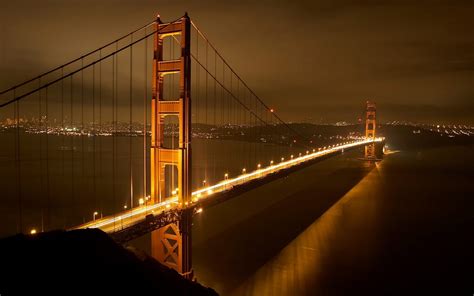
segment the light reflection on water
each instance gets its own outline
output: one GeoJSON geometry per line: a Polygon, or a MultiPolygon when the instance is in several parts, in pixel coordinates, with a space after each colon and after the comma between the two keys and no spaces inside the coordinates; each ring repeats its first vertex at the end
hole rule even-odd
{"type": "MultiPolygon", "coordinates": [[[[269,261],[232,293],[232,295],[313,295],[325,283],[321,282],[326,264],[326,257],[335,252],[336,241],[342,242],[344,233],[349,229],[357,229],[360,223],[377,225],[377,195],[379,195],[380,170],[383,165],[378,163],[375,168],[343,197],[330,208],[316,221],[290,243],[277,255],[269,261]],[[360,198],[367,199],[361,202],[360,198]]],[[[346,245],[348,249],[363,247],[367,253],[373,252],[374,237],[360,232],[361,245],[346,245]]],[[[357,258],[346,258],[357,262],[357,258]]],[[[346,255],[352,253],[348,251],[346,255]]]]}
{"type": "Polygon", "coordinates": [[[359,160],[356,152],[327,160],[267,185],[256,191],[205,211],[194,222],[193,267],[200,282],[213,288],[223,295],[399,295],[426,294],[463,295],[472,291],[472,275],[474,240],[472,233],[474,226],[474,187],[472,183],[474,176],[474,155],[472,146],[453,146],[405,151],[390,154],[380,163],[370,165],[359,160]]]}

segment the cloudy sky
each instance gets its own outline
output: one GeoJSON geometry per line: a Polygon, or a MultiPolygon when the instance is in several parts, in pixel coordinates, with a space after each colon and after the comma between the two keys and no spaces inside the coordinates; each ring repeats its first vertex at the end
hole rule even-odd
{"type": "Polygon", "coordinates": [[[158,12],[164,20],[174,20],[187,11],[234,68],[261,98],[277,109],[284,119],[292,121],[354,121],[359,114],[365,100],[371,99],[377,102],[381,120],[413,120],[423,122],[446,122],[474,124],[474,0],[377,0],[247,1],[222,1],[138,0],[130,1],[108,0],[95,1],[87,0],[17,0],[0,2],[0,89],[52,68],[116,38],[153,19],[158,12]]]}

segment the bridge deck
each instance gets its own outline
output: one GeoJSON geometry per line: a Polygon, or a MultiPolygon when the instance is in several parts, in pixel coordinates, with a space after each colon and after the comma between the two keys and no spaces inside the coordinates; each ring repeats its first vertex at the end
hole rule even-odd
{"type": "MultiPolygon", "coordinates": [[[[72,229],[98,228],[108,233],[123,232],[134,226],[144,222],[148,219],[155,217],[163,217],[168,223],[173,221],[174,217],[178,217],[182,209],[190,208],[199,208],[219,201],[226,194],[236,191],[240,194],[251,189],[246,187],[255,187],[260,185],[257,181],[261,180],[265,183],[274,179],[267,177],[283,172],[292,170],[305,163],[309,163],[313,160],[319,159],[336,154],[342,151],[376,142],[382,142],[384,138],[378,138],[374,140],[362,140],[341,144],[317,151],[312,152],[295,158],[272,165],[222,181],[214,185],[202,188],[192,192],[192,203],[184,205],[180,204],[177,196],[173,196],[160,203],[151,204],[147,204],[122,212],[118,215],[106,217],[80,225],[72,229]],[[241,186],[246,184],[255,186],[241,186]]],[[[152,223],[153,227],[159,227],[161,223],[152,223]]]]}

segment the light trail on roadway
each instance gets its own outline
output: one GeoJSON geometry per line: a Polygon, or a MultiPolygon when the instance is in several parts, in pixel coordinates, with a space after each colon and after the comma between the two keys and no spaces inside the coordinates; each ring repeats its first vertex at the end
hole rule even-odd
{"type": "MultiPolygon", "coordinates": [[[[305,153],[307,154],[296,157],[292,157],[288,160],[273,164],[273,160],[268,167],[263,167],[259,164],[257,170],[218,182],[217,184],[204,187],[192,192],[191,204],[185,204],[184,208],[195,205],[199,200],[210,198],[216,193],[232,189],[235,186],[243,184],[252,180],[262,178],[269,175],[295,166],[302,163],[340,151],[358,146],[366,145],[375,142],[381,142],[384,138],[377,138],[374,140],[364,140],[352,142],[347,142],[326,147],[312,150],[305,153]]],[[[125,211],[120,214],[97,219],[73,228],[74,229],[99,228],[105,232],[110,233],[124,229],[133,225],[145,219],[147,215],[151,214],[156,215],[168,210],[183,207],[179,202],[177,195],[168,198],[164,201],[150,205],[146,204],[125,211]]]]}

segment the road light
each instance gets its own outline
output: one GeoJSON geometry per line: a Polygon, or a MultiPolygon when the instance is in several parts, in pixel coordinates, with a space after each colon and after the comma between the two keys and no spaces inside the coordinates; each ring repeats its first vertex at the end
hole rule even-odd
{"type": "Polygon", "coordinates": [[[258,164],[257,167],[259,170],[261,168],[261,164],[258,164]]]}
{"type": "Polygon", "coordinates": [[[273,165],[274,161],[272,159],[270,162],[270,165],[273,165]]]}
{"type": "Polygon", "coordinates": [[[140,206],[144,204],[144,199],[142,198],[139,199],[139,204],[140,206]]]}
{"type": "Polygon", "coordinates": [[[37,233],[37,231],[34,227],[32,230],[31,228],[30,234],[33,235],[37,233]]]}
{"type": "Polygon", "coordinates": [[[123,209],[127,209],[127,205],[125,205],[124,204],[123,209]]]}
{"type": "Polygon", "coordinates": [[[97,214],[98,216],[98,212],[96,210],[93,214],[93,221],[95,221],[96,217],[97,214]]]}
{"type": "Polygon", "coordinates": [[[203,187],[207,186],[206,185],[206,180],[203,180],[202,183],[203,183],[203,187]]]}
{"type": "Polygon", "coordinates": [[[294,157],[293,153],[290,157],[291,157],[292,160],[294,157]]]}
{"type": "Polygon", "coordinates": [[[224,177],[226,181],[228,178],[228,173],[225,173],[224,177]]]}
{"type": "Polygon", "coordinates": [[[243,174],[247,173],[246,172],[246,168],[243,168],[242,171],[243,174]]]}
{"type": "Polygon", "coordinates": [[[284,161],[284,157],[282,157],[281,159],[282,163],[284,161]]]}

